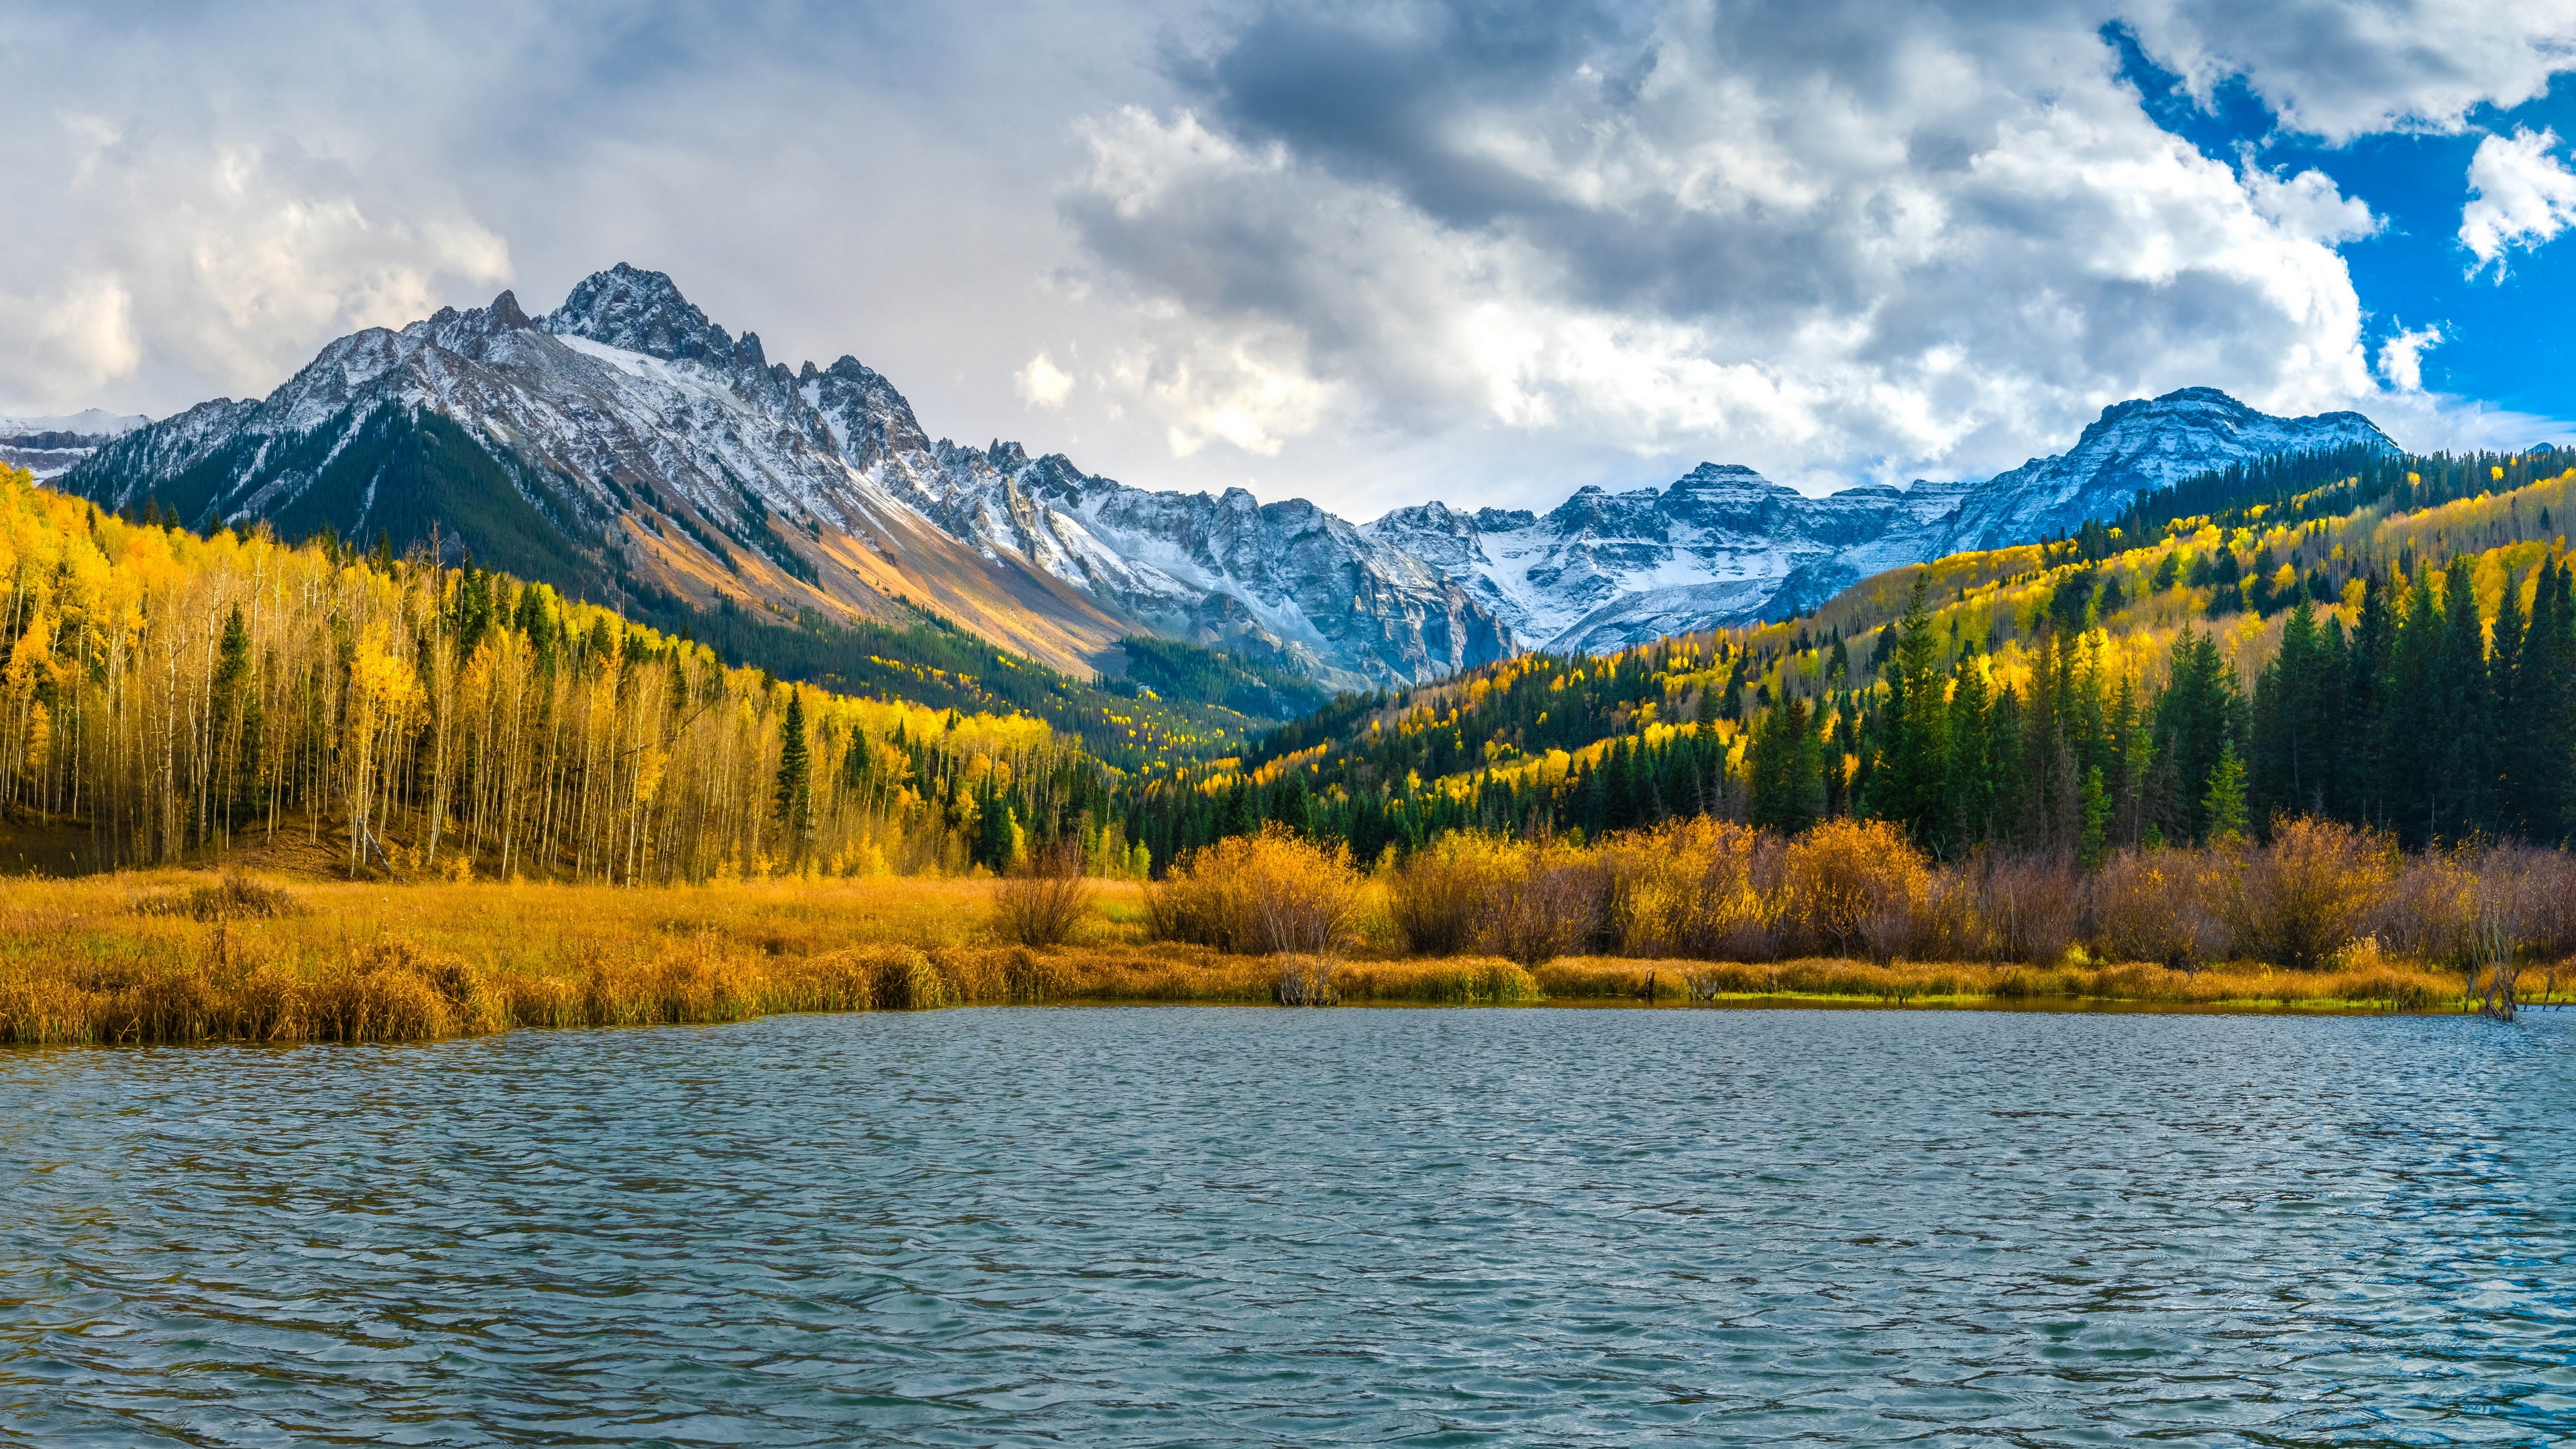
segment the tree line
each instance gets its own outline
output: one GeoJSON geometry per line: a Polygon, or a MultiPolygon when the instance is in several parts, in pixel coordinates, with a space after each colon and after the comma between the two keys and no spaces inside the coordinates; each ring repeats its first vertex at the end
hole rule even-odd
{"type": "Polygon", "coordinates": [[[726,664],[712,651],[499,573],[318,543],[285,545],[264,529],[206,535],[107,515],[87,502],[37,488],[22,470],[0,485],[0,813],[77,838],[84,866],[155,865],[291,848],[354,872],[666,883],[759,873],[963,870],[980,861],[1005,868],[1028,841],[1085,831],[1135,865],[1125,841],[1085,815],[1106,819],[1106,777],[1089,757],[1034,718],[850,698],[726,664]]]}

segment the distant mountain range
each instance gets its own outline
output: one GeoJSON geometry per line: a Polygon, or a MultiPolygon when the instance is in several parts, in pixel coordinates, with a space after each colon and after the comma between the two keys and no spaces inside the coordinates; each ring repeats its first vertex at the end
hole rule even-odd
{"type": "Polygon", "coordinates": [[[0,416],[0,463],[27,468],[40,480],[52,479],[84,460],[101,444],[151,422],[143,415],[114,415],[93,407],[76,414],[56,416],[0,416]]]}
{"type": "Polygon", "coordinates": [[[1424,503],[1357,526],[1304,501],[1141,491],[1007,442],[976,449],[930,438],[893,384],[852,357],[791,369],[707,319],[664,275],[622,265],[584,279],[554,312],[531,319],[507,291],[486,307],[342,337],[265,400],[217,399],[155,424],[103,416],[53,483],[116,509],[156,505],[199,528],[265,519],[290,537],[321,530],[407,547],[436,533],[479,561],[645,613],[733,602],[778,621],[905,623],[933,613],[1047,664],[1077,674],[1125,667],[1118,639],[1142,633],[1226,648],[1340,688],[1410,684],[1527,649],[1607,649],[1680,629],[1777,617],[1812,606],[1862,575],[1960,550],[2022,541],[2118,514],[2139,490],[2264,455],[2391,443],[2358,413],[2275,419],[2206,388],[2110,407],[2070,451],[1985,481],[1862,487],[1812,499],[1740,467],[1701,466],[1665,489],[1581,490],[1548,514],[1424,503]]]}
{"type": "Polygon", "coordinates": [[[1979,482],[1917,481],[1908,487],[1864,486],[1810,498],[1741,466],[1702,465],[1669,486],[1613,494],[1587,486],[1548,514],[1483,508],[1471,513],[1436,502],[1392,511],[1363,530],[1457,578],[1529,648],[1599,652],[1694,628],[1773,620],[1814,607],[1866,575],[1955,553],[2026,542],[2118,516],[2137,493],[2264,456],[2394,445],[2363,415],[2346,411],[2288,420],[2263,414],[2212,388],[2191,388],[2107,408],[2070,450],[1979,482]]]}

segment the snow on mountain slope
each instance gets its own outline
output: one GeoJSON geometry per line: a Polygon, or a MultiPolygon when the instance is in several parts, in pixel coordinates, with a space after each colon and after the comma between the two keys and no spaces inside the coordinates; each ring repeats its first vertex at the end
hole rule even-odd
{"type": "Polygon", "coordinates": [[[2137,493],[2259,457],[2292,452],[2320,452],[2358,444],[2396,447],[2366,416],[2347,411],[2287,419],[2264,414],[2213,388],[2197,387],[2109,406],[2065,454],[2030,461],[1964,493],[1958,514],[1940,540],[1944,552],[1991,548],[2073,530],[2087,520],[2118,517],[2137,493]]]}
{"type": "Polygon", "coordinates": [[[1119,667],[1116,639],[1139,631],[1232,648],[1344,688],[1413,683],[1527,648],[1606,650],[1683,629],[1782,616],[1820,602],[1859,577],[1952,552],[2024,541],[2118,514],[2136,491],[2255,456],[2388,441],[2357,413],[2275,419],[2206,388],[2110,407],[2069,451],[1985,481],[1860,487],[1813,499],[1741,467],[1704,464],[1664,489],[1582,489],[1545,514],[1422,503],[1358,527],[1305,501],[1143,491],[1006,442],[973,449],[930,437],[893,383],[851,357],[792,371],[711,321],[662,274],[621,265],[583,279],[553,313],[531,320],[507,291],[486,307],[339,338],[265,400],[217,400],[113,439],[63,474],[58,485],[122,508],[150,498],[199,527],[264,518],[284,532],[455,539],[483,561],[610,602],[741,601],[780,616],[904,621],[922,608],[1069,671],[1119,667]]]}
{"type": "Polygon", "coordinates": [[[1532,648],[1614,647],[1670,630],[1659,626],[1685,619],[1684,628],[1751,618],[1776,605],[1797,581],[1848,567],[1867,572],[1911,561],[1930,529],[1959,506],[1956,485],[1870,486],[1813,499],[1739,466],[1703,465],[1668,487],[1613,494],[1588,486],[1546,515],[1485,509],[1472,514],[1437,503],[1394,511],[1367,526],[1367,533],[1469,581],[1469,590],[1532,648]]]}
{"type": "Polygon", "coordinates": [[[2029,463],[1982,483],[1919,481],[1904,489],[1872,484],[1812,499],[1739,466],[1702,465],[1669,487],[1614,494],[1587,487],[1550,512],[1457,509],[1436,502],[1390,512],[1361,531],[1464,581],[1470,594],[1504,621],[1526,647],[1565,651],[1614,649],[1676,631],[1781,617],[1814,605],[1866,575],[1956,552],[2024,542],[2118,515],[2137,492],[2261,456],[2369,444],[2394,448],[2369,420],[2350,411],[2288,420],[2262,414],[2213,389],[2195,388],[2109,407],[2067,453],[2029,463]]]}
{"type": "Polygon", "coordinates": [[[382,531],[407,544],[437,528],[483,560],[598,599],[753,602],[780,614],[903,621],[918,606],[1064,670],[1117,667],[1117,639],[1142,630],[1237,646],[1346,686],[1410,683],[1509,652],[1506,633],[1453,582],[1309,504],[1143,493],[1002,443],[980,451],[929,441],[899,391],[853,358],[794,371],[768,361],[756,334],[734,338],[686,300],[666,276],[621,265],[582,280],[555,312],[530,320],[507,291],[487,307],[339,338],[265,400],[211,402],[121,439],[63,477],[61,486],[119,508],[152,500],[201,528],[262,518],[294,536],[322,526],[362,539],[382,531]]]}
{"type": "Polygon", "coordinates": [[[72,415],[0,417],[0,464],[28,468],[38,480],[52,479],[84,460],[102,444],[150,422],[144,415],[115,415],[93,407],[72,415]]]}
{"type": "Polygon", "coordinates": [[[925,607],[1055,666],[1085,672],[1131,628],[1044,572],[979,557],[852,467],[792,373],[767,363],[755,335],[732,340],[657,275],[622,269],[586,280],[557,312],[533,322],[506,291],[487,307],[340,338],[264,401],[218,400],[118,440],[59,482],[117,508],[152,498],[198,527],[264,518],[291,536],[324,526],[361,539],[382,531],[411,543],[435,526],[483,560],[590,597],[630,603],[672,597],[704,608],[726,596],[790,621],[803,614],[900,622],[925,607]]]}

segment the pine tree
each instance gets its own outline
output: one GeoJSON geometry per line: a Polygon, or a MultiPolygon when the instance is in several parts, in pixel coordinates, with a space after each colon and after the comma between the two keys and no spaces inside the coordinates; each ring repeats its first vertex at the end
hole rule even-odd
{"type": "Polygon", "coordinates": [[[2088,871],[2098,868],[2104,856],[2112,810],[2101,769],[2097,766],[2087,770],[2081,797],[2082,820],[2077,849],[2079,866],[2088,871]]]}
{"type": "Polygon", "coordinates": [[[2223,754],[2234,759],[2231,726],[2236,709],[2235,680],[2212,635],[2185,630],[2174,641],[2169,683],[2155,705],[2157,750],[2169,761],[2178,790],[2180,818],[2165,822],[2170,836],[2198,843],[2211,838],[2206,810],[2211,774],[2223,754]]]}
{"type": "Polygon", "coordinates": [[[1874,815],[1897,822],[1927,848],[1937,850],[1946,825],[1943,790],[1948,753],[1948,717],[1945,678],[1927,604],[1929,569],[1917,571],[1887,676],[1888,693],[1881,711],[1880,766],[1873,772],[1868,810],[1874,815]]]}
{"type": "Polygon", "coordinates": [[[1955,666],[1949,710],[1950,740],[1944,795],[1951,817],[1948,835],[1953,848],[1961,851],[1994,839],[1996,831],[1996,749],[1993,699],[1986,670],[1972,641],[1963,647],[1955,666]]]}
{"type": "Polygon", "coordinates": [[[2541,768],[2543,718],[2534,707],[2535,682],[2524,668],[2528,639],[2518,577],[2507,571],[2499,608],[2491,629],[2491,652],[2488,663],[2488,702],[2492,721],[2483,823],[2490,832],[2517,837],[2527,836],[2530,828],[2529,802],[2541,768]]]}
{"type": "Polygon", "coordinates": [[[799,859],[811,835],[813,826],[810,756],[801,690],[791,686],[782,730],[780,754],[773,797],[774,816],[787,831],[791,849],[799,859]]]}
{"type": "Polygon", "coordinates": [[[1791,834],[1798,833],[1815,824],[1822,801],[1819,744],[1805,700],[1793,695],[1788,702],[1769,710],[1757,725],[1747,752],[1750,793],[1748,814],[1751,825],[1791,834]]]}
{"type": "Polygon", "coordinates": [[[250,812],[256,794],[262,729],[262,704],[252,679],[252,643],[242,611],[237,604],[230,609],[220,642],[211,692],[211,741],[217,753],[213,771],[216,784],[214,807],[222,813],[221,828],[228,835],[235,819],[250,812]]]}
{"type": "Polygon", "coordinates": [[[2325,634],[2317,627],[2314,608],[2302,597],[2285,621],[2279,652],[2258,677],[2252,711],[2249,787],[2262,815],[2321,812],[2326,806],[2326,786],[2332,775],[2330,737],[2334,723],[2334,696],[2338,682],[2328,666],[2325,634]]]}
{"type": "Polygon", "coordinates": [[[2209,843],[2214,846],[2242,845],[2245,841],[2247,824],[2245,770],[2235,751],[2233,740],[2223,742],[2220,756],[2210,773],[2210,781],[2204,804],[2209,843]]]}
{"type": "Polygon", "coordinates": [[[2441,614],[2439,690],[2433,701],[2437,715],[2450,723],[2437,740],[2437,796],[2428,812],[2434,834],[2444,839],[2465,839],[2477,829],[2488,811],[2488,750],[2494,722],[2493,702],[2487,668],[2483,622],[2476,602],[2471,562],[2466,555],[2455,555],[2447,568],[2441,614]]]}

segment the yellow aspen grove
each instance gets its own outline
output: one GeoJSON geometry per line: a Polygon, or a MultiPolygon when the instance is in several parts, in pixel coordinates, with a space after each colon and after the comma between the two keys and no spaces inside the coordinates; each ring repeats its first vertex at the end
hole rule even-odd
{"type": "Polygon", "coordinates": [[[207,536],[123,520],[6,470],[0,490],[0,813],[75,835],[82,868],[163,864],[287,846],[322,850],[349,873],[663,883],[766,874],[963,870],[976,861],[977,793],[1013,784],[1024,807],[1060,810],[1098,767],[1040,721],[844,697],[725,665],[708,650],[507,576],[415,557],[385,563],[325,541],[290,546],[263,530],[207,536]],[[790,833],[775,816],[781,741],[791,691],[800,691],[811,785],[790,833]]]}

